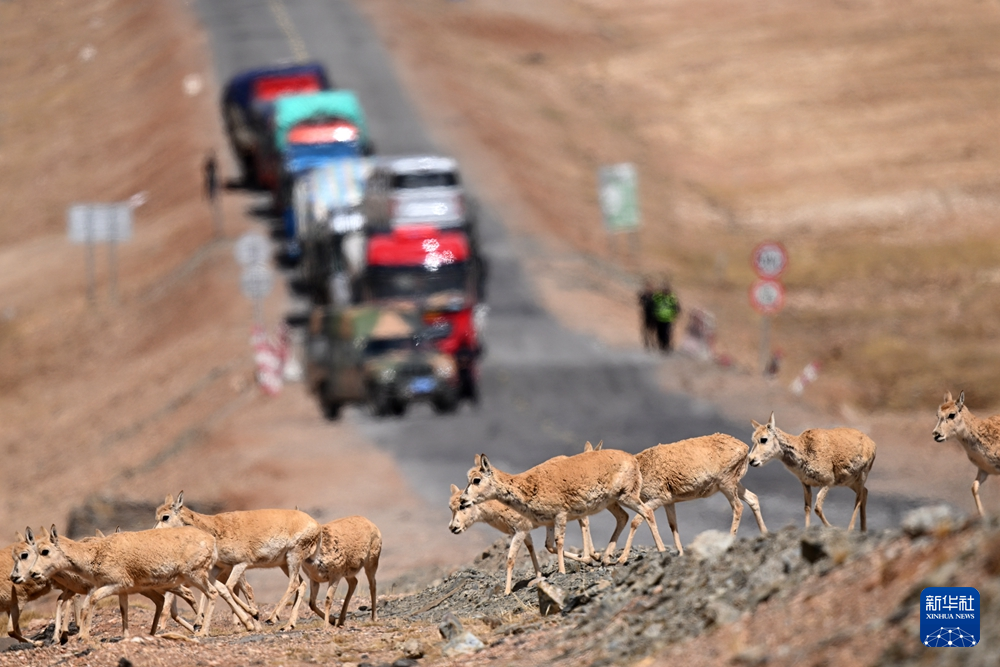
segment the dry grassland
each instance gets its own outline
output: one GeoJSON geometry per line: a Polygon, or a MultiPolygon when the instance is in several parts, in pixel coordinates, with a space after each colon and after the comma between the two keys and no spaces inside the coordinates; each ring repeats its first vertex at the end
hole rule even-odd
{"type": "Polygon", "coordinates": [[[721,348],[747,367],[756,364],[758,317],[748,306],[749,250],[765,237],[782,240],[791,254],[787,307],[774,321],[774,344],[784,350],[786,382],[810,359],[824,362],[824,379],[812,390],[812,400],[830,407],[847,402],[869,410],[928,409],[948,387],[965,387],[983,404],[1000,404],[1000,382],[996,378],[1000,261],[1000,41],[1000,3],[937,0],[903,3],[856,0],[814,2],[693,1],[653,2],[482,0],[471,2],[373,0],[363,4],[403,68],[405,80],[443,144],[463,158],[514,225],[557,247],[565,242],[582,252],[608,258],[596,195],[595,172],[600,164],[628,160],[638,164],[644,224],[638,273],[671,273],[686,305],[707,307],[719,317],[721,348]]]}

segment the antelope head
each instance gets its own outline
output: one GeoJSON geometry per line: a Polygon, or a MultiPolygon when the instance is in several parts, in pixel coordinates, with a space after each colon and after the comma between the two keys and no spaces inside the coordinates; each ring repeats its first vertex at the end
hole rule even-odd
{"type": "Polygon", "coordinates": [[[468,471],[468,485],[460,497],[460,509],[492,499],[496,498],[497,492],[494,482],[493,470],[485,454],[476,455],[475,466],[468,471]]]}
{"type": "Polygon", "coordinates": [[[166,495],[164,504],[157,508],[156,513],[156,522],[154,528],[180,527],[185,525],[180,516],[180,511],[183,507],[183,491],[180,491],[175,501],[172,495],[166,495]]]}
{"type": "Polygon", "coordinates": [[[964,415],[964,391],[962,391],[957,401],[953,399],[950,391],[945,395],[944,400],[937,412],[937,423],[932,433],[934,440],[938,442],[943,442],[960,432],[965,430],[964,415]]]}
{"type": "Polygon", "coordinates": [[[780,446],[777,435],[773,411],[769,420],[764,426],[751,419],[754,430],[751,440],[752,451],[749,457],[749,464],[754,467],[759,467],[765,464],[780,454],[780,446]]]}
{"type": "Polygon", "coordinates": [[[470,504],[463,505],[461,498],[463,490],[452,483],[449,504],[452,514],[452,518],[449,527],[450,531],[455,534],[459,534],[465,531],[476,522],[476,516],[478,513],[474,505],[470,504]]]}

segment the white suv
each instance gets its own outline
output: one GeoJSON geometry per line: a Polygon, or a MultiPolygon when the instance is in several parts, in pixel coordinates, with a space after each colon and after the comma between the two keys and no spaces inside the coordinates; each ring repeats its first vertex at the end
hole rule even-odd
{"type": "Polygon", "coordinates": [[[408,156],[377,159],[366,186],[362,207],[368,232],[386,232],[398,227],[426,225],[442,229],[464,227],[471,222],[466,198],[459,174],[457,162],[452,158],[436,156],[408,156]]]}

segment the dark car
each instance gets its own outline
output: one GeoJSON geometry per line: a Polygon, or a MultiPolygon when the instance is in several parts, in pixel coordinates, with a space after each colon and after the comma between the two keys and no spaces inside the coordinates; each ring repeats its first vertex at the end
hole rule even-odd
{"type": "Polygon", "coordinates": [[[241,166],[245,181],[251,185],[256,185],[255,165],[258,137],[257,129],[268,107],[280,96],[329,90],[334,86],[321,63],[308,63],[271,65],[242,72],[231,78],[224,89],[221,101],[222,113],[231,147],[241,166]]]}
{"type": "Polygon", "coordinates": [[[434,340],[445,333],[439,328],[425,327],[416,309],[396,307],[361,306],[341,309],[317,308],[311,314],[306,353],[307,361],[306,373],[308,385],[316,396],[327,418],[336,419],[345,403],[367,404],[374,416],[402,415],[412,402],[428,402],[439,414],[454,411],[458,403],[458,371],[454,358],[437,351],[434,340]]]}

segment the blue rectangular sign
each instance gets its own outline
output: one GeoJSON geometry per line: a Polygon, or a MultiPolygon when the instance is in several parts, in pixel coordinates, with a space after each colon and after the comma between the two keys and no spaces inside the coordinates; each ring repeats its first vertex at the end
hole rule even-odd
{"type": "Polygon", "coordinates": [[[927,587],[921,592],[920,609],[920,632],[923,645],[930,647],[972,647],[978,645],[980,638],[980,595],[977,589],[972,587],[927,587]]]}

